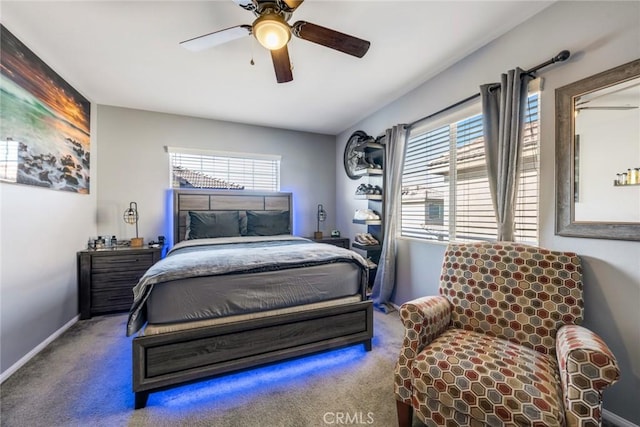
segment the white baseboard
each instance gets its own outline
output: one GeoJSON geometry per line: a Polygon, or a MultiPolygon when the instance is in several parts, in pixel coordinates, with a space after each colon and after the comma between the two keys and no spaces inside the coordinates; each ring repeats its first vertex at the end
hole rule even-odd
{"type": "Polygon", "coordinates": [[[388,302],[388,304],[392,306],[392,307],[396,309],[395,310],[399,312],[400,310],[400,306],[392,302],[388,302]]]}
{"type": "Polygon", "coordinates": [[[79,320],[79,315],[77,315],[42,342],[10,367],[6,370],[0,374],[0,384],[4,382],[7,379],[20,368],[24,365],[41,351],[49,344],[57,338],[79,320]]]}
{"type": "Polygon", "coordinates": [[[640,426],[629,421],[603,408],[602,414],[604,419],[613,423],[618,427],[640,427],[640,426]]]}

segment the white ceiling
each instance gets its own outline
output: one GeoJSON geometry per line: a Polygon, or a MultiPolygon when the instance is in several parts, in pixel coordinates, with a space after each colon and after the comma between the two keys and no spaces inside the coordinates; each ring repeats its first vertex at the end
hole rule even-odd
{"type": "Polygon", "coordinates": [[[2,24],[93,103],[336,135],[553,3],[549,1],[337,1],[308,0],[297,9],[290,22],[304,20],[369,40],[372,46],[364,58],[359,59],[294,37],[289,45],[294,81],[277,85],[269,53],[250,36],[197,53],[182,48],[178,42],[239,24],[251,24],[255,16],[229,0],[205,1],[3,1],[0,10],[2,24]],[[256,65],[249,65],[252,56],[256,65]]]}

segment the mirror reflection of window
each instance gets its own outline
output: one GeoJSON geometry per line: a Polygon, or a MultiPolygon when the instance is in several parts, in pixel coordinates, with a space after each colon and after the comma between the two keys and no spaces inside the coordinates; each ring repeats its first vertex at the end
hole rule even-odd
{"type": "Polygon", "coordinates": [[[640,77],[579,96],[574,99],[575,123],[575,153],[575,174],[574,217],[575,221],[640,222],[640,185],[633,182],[630,176],[623,186],[618,181],[622,174],[640,167],[640,77]]]}

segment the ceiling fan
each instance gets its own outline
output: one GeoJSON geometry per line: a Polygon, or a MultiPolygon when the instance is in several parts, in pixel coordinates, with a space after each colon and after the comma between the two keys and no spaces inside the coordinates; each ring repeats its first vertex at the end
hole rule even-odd
{"type": "Polygon", "coordinates": [[[369,49],[370,42],[324,27],[304,21],[298,21],[291,25],[287,24],[294,12],[305,0],[232,0],[244,9],[253,12],[257,17],[251,25],[240,25],[228,28],[187,40],[179,44],[192,51],[199,51],[249,35],[254,35],[260,44],[270,50],[278,84],[294,80],[287,46],[292,34],[296,37],[328,47],[359,58],[363,57],[369,49]]]}

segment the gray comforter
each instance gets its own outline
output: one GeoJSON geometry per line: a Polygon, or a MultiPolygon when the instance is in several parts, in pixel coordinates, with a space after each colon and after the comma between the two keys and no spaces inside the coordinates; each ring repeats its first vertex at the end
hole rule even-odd
{"type": "Polygon", "coordinates": [[[353,251],[326,244],[319,244],[303,238],[290,236],[257,236],[191,240],[180,242],[168,253],[166,257],[150,267],[134,288],[134,302],[130,311],[127,326],[127,336],[134,334],[146,323],[145,304],[155,284],[192,277],[263,272],[341,262],[348,262],[361,266],[363,273],[361,286],[366,286],[368,279],[366,262],[363,257],[353,251]]]}

